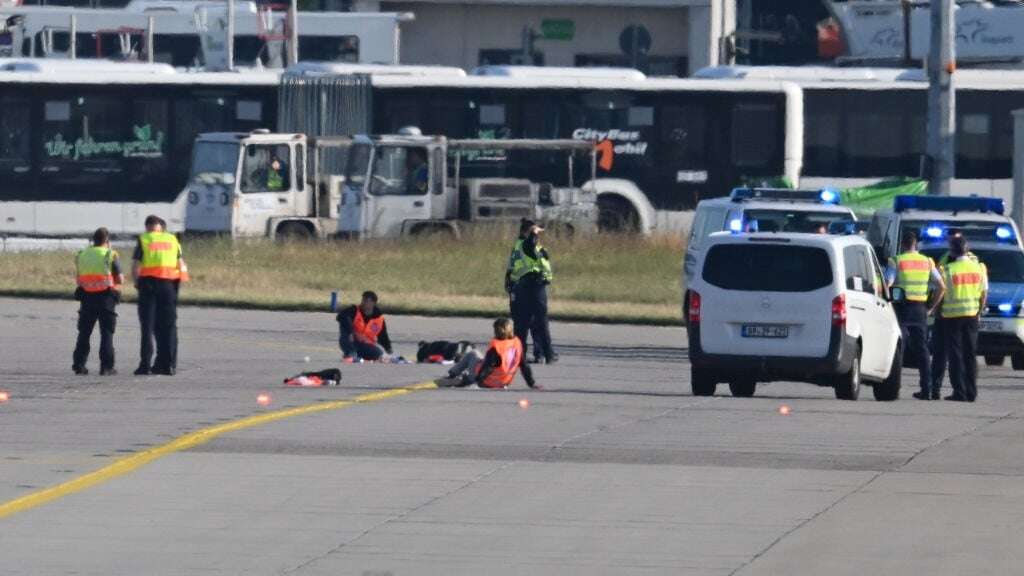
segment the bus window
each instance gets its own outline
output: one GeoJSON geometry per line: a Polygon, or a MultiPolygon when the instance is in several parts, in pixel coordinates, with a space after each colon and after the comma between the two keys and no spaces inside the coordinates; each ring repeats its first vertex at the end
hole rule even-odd
{"type": "Polygon", "coordinates": [[[131,108],[130,136],[125,142],[124,156],[128,171],[128,185],[133,201],[157,201],[166,202],[173,201],[180,189],[169,176],[170,167],[168,138],[169,102],[161,98],[140,98],[133,102],[131,108]]]}
{"type": "Polygon", "coordinates": [[[201,133],[228,130],[232,128],[232,112],[227,96],[186,96],[175,100],[175,130],[173,144],[173,156],[179,160],[174,164],[175,182],[182,187],[187,180],[189,168],[188,163],[185,159],[189,158],[196,136],[201,133]]]}
{"type": "Polygon", "coordinates": [[[44,100],[44,118],[42,136],[41,182],[51,196],[79,199],[114,199],[128,193],[121,178],[124,172],[124,154],[127,144],[125,104],[121,99],[109,95],[91,94],[74,94],[65,99],[44,100]]]}
{"type": "Polygon", "coordinates": [[[0,97],[0,197],[15,199],[29,199],[25,188],[31,181],[31,104],[27,99],[0,97]]]}
{"type": "Polygon", "coordinates": [[[299,49],[300,59],[304,61],[313,61],[359,63],[359,37],[354,35],[346,36],[327,36],[323,37],[313,36],[299,36],[299,49]]]}
{"type": "Polygon", "coordinates": [[[774,106],[769,104],[738,103],[731,111],[732,129],[731,136],[732,162],[738,169],[765,169],[778,154],[779,117],[774,106]]]}

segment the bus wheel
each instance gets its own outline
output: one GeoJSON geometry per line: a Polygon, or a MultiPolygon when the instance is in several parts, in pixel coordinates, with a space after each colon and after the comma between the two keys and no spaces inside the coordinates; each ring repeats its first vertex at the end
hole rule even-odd
{"type": "Polygon", "coordinates": [[[285,222],[280,225],[277,230],[276,238],[284,242],[295,241],[305,241],[313,239],[313,234],[309,227],[300,222],[285,222]]]}
{"type": "Polygon", "coordinates": [[[623,197],[615,195],[605,195],[598,198],[598,227],[601,232],[622,233],[634,233],[640,231],[640,220],[639,215],[631,203],[623,197]]]}

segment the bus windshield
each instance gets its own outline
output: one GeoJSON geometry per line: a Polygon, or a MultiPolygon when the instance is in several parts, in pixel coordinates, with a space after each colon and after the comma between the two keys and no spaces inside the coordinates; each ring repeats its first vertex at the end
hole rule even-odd
{"type": "Polygon", "coordinates": [[[827,232],[832,224],[838,223],[847,224],[855,222],[852,214],[836,212],[769,209],[744,211],[744,220],[748,222],[756,222],[756,229],[760,232],[801,232],[806,233],[827,232]]]}
{"type": "Polygon", "coordinates": [[[189,182],[213,185],[230,185],[234,183],[238,164],[239,148],[237,144],[222,142],[196,142],[193,154],[192,173],[189,182]]]}

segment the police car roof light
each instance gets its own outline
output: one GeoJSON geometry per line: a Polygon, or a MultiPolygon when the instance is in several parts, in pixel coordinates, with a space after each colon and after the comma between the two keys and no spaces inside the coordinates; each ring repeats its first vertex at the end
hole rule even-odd
{"type": "Polygon", "coordinates": [[[919,196],[901,195],[895,197],[893,207],[895,212],[902,212],[913,209],[946,212],[979,212],[983,213],[990,212],[1000,215],[1004,214],[1005,208],[1002,198],[980,197],[919,196]]]}
{"type": "Polygon", "coordinates": [[[839,204],[839,194],[835,189],[827,188],[820,190],[800,190],[784,188],[761,188],[739,187],[733,189],[730,197],[732,201],[737,202],[748,200],[770,200],[811,202],[835,204],[839,204]]]}

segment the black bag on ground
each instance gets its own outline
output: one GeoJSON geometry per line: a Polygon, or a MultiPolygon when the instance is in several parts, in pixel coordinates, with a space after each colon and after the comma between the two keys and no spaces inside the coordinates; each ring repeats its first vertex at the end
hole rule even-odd
{"type": "Polygon", "coordinates": [[[417,355],[417,363],[436,362],[438,358],[444,361],[458,361],[465,355],[468,350],[472,349],[472,343],[468,341],[461,341],[455,342],[442,340],[428,342],[420,340],[417,355]]]}

